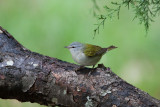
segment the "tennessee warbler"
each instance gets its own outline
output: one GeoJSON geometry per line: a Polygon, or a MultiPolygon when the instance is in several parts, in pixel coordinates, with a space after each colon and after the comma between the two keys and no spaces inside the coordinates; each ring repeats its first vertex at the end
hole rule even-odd
{"type": "Polygon", "coordinates": [[[74,60],[76,62],[82,66],[92,66],[94,67],[104,54],[109,51],[115,48],[118,48],[114,46],[113,45],[108,47],[109,48],[102,48],[99,46],[88,44],[83,44],[78,42],[74,42],[72,43],[68,46],[65,47],[66,49],[67,47],[72,55],[72,57],[74,60]]]}

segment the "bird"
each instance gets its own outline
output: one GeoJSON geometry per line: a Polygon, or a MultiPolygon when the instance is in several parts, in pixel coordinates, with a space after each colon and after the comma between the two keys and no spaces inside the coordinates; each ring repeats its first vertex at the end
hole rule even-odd
{"type": "Polygon", "coordinates": [[[68,46],[67,46],[64,48],[68,48],[72,56],[72,57],[76,63],[81,64],[79,65],[83,67],[86,66],[93,66],[93,69],[94,67],[100,60],[103,55],[109,51],[118,47],[112,45],[106,48],[102,48],[99,46],[94,45],[90,44],[85,44],[78,42],[74,42],[72,43],[68,46]]]}

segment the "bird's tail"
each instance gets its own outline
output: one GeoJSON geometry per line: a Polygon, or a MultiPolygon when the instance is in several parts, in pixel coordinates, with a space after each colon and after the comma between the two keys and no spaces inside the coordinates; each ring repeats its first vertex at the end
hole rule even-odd
{"type": "Polygon", "coordinates": [[[107,49],[107,51],[109,51],[113,49],[118,48],[116,47],[112,45],[113,46],[109,46],[107,49]]]}
{"type": "Polygon", "coordinates": [[[98,52],[96,53],[102,55],[111,50],[116,48],[118,47],[116,47],[112,45],[112,46],[107,47],[109,48],[103,48],[98,52]]]}

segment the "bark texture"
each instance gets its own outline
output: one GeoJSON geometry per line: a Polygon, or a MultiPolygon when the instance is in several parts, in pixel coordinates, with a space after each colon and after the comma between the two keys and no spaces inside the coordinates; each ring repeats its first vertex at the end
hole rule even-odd
{"type": "Polygon", "coordinates": [[[76,71],[79,66],[74,64],[69,63],[58,59],[45,56],[39,54],[31,51],[25,48],[14,39],[7,31],[0,27],[0,98],[7,99],[16,99],[22,102],[30,101],[31,102],[36,102],[43,105],[48,105],[53,106],[60,105],[58,106],[81,107],[160,107],[160,101],[152,97],[146,93],[135,87],[129,84],[123,80],[113,73],[110,69],[100,65],[96,69],[84,68],[76,71]],[[91,75],[87,76],[90,71],[92,71],[91,75]]]}

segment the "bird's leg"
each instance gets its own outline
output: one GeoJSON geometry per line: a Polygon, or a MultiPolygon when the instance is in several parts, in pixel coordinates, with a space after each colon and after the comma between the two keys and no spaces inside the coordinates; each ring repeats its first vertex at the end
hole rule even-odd
{"type": "Polygon", "coordinates": [[[77,71],[85,67],[81,65],[80,64],[80,68],[79,66],[75,71],[77,71]]]}
{"type": "Polygon", "coordinates": [[[94,66],[93,64],[92,69],[88,74],[89,77],[91,74],[91,72],[95,71],[94,70],[95,64],[94,66]]]}
{"type": "Polygon", "coordinates": [[[79,70],[85,67],[85,66],[80,65],[79,69],[77,70],[79,70]]]}

